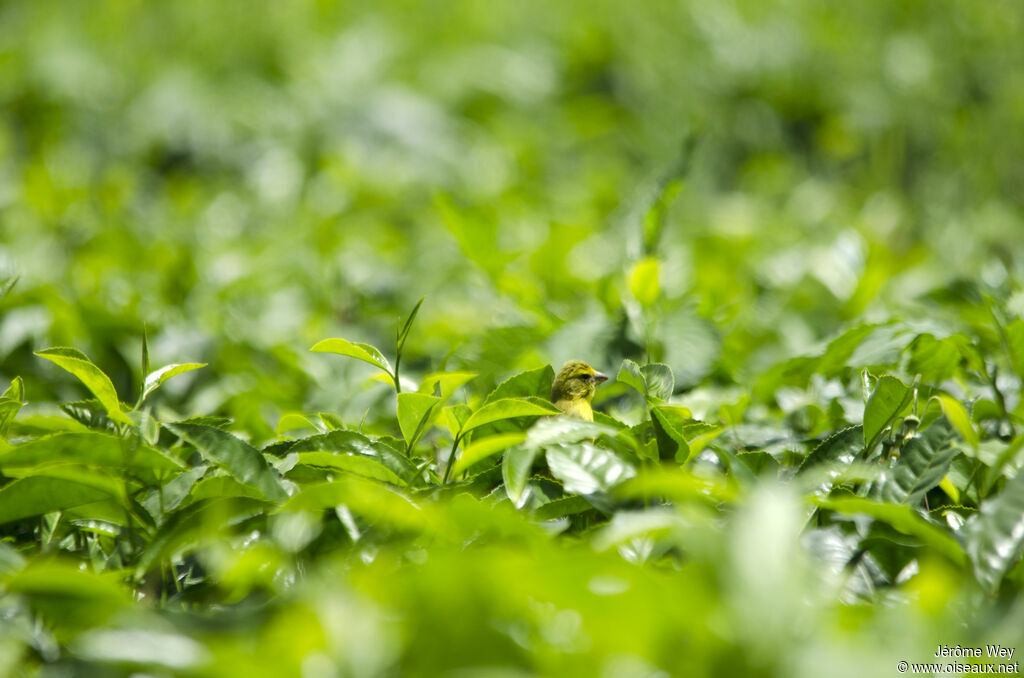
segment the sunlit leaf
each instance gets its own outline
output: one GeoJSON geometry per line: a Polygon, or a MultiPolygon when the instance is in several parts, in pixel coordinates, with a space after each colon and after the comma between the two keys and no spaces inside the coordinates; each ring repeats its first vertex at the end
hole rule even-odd
{"type": "Polygon", "coordinates": [[[206,367],[207,363],[184,363],[182,364],[170,364],[160,368],[146,375],[142,396],[143,401],[154,391],[169,379],[180,374],[206,367]]]}
{"type": "Polygon", "coordinates": [[[628,281],[630,292],[640,305],[646,308],[652,306],[658,298],[660,290],[659,285],[659,267],[657,259],[653,257],[647,257],[635,263],[629,272],[628,281]]]}
{"type": "Polygon", "coordinates": [[[943,414],[957,432],[972,448],[977,449],[979,444],[979,437],[977,432],[972,425],[970,416],[962,404],[957,400],[948,395],[942,394],[937,397],[941,403],[943,414]]]}
{"type": "Polygon", "coordinates": [[[373,365],[390,374],[392,370],[390,363],[377,348],[365,343],[351,342],[341,338],[331,338],[320,341],[309,350],[316,352],[331,353],[354,358],[373,365]]]}
{"type": "Polygon", "coordinates": [[[519,417],[560,414],[559,410],[551,403],[535,398],[504,398],[490,402],[477,409],[464,423],[462,431],[464,433],[493,422],[519,417]]]}
{"type": "Polygon", "coordinates": [[[425,431],[425,427],[435,408],[441,401],[439,397],[418,393],[400,393],[397,398],[397,416],[400,429],[405,440],[407,449],[411,449],[419,438],[425,431]]]}
{"type": "Polygon", "coordinates": [[[488,458],[501,453],[523,442],[528,434],[519,432],[501,433],[479,439],[474,439],[472,443],[464,447],[453,468],[453,473],[458,474],[475,464],[488,458]]]}
{"type": "Polygon", "coordinates": [[[103,405],[110,419],[121,424],[132,425],[131,421],[122,410],[121,405],[113,385],[109,378],[81,352],[71,348],[57,347],[34,352],[36,355],[51,361],[75,376],[88,388],[103,405]]]}

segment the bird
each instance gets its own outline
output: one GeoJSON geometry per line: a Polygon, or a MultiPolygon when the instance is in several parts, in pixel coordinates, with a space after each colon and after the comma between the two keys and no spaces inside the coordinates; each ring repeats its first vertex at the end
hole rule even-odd
{"type": "Polygon", "coordinates": [[[589,421],[594,421],[591,400],[598,385],[609,378],[605,375],[599,372],[582,360],[570,360],[562,366],[552,384],[551,399],[555,406],[566,415],[589,421]]]}

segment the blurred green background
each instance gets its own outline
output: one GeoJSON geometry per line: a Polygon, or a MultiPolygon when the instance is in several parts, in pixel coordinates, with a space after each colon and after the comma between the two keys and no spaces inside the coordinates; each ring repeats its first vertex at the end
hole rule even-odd
{"type": "Polygon", "coordinates": [[[577,356],[612,370],[622,356],[665,360],[682,386],[742,383],[781,357],[802,353],[852,318],[912,314],[920,295],[961,278],[1003,287],[1019,276],[1024,179],[1024,51],[1018,47],[1024,13],[1017,2],[650,2],[638,6],[615,2],[125,2],[4,2],[0,17],[0,274],[22,276],[2,307],[0,382],[22,373],[32,400],[47,400],[63,378],[54,370],[41,380],[32,350],[55,344],[78,346],[110,373],[126,398],[132,389],[143,323],[149,327],[155,362],[202,360],[215,366],[168,400],[189,412],[228,413],[256,437],[266,437],[284,409],[345,409],[349,365],[310,357],[305,350],[326,335],[389,344],[396,322],[424,294],[428,299],[407,350],[410,369],[471,366],[485,377],[577,356]],[[661,296],[641,329],[626,284],[631,265],[649,254],[660,262],[661,296]]]}
{"type": "MultiPolygon", "coordinates": [[[[472,399],[513,373],[579,357],[614,375],[623,358],[671,365],[679,401],[700,417],[736,425],[749,405],[810,438],[860,420],[859,404],[837,403],[857,387],[856,376],[828,383],[842,367],[906,368],[911,337],[967,332],[986,356],[1006,340],[990,325],[1024,315],[1024,134],[1024,8],[1018,0],[842,3],[805,0],[563,1],[203,2],[6,0],[0,4],[0,280],[19,276],[0,306],[0,388],[19,375],[25,379],[29,418],[88,395],[76,379],[32,354],[54,344],[82,349],[108,373],[125,401],[138,397],[143,325],[154,365],[198,360],[210,366],[170,381],[153,401],[162,421],[196,414],[232,417],[232,432],[259,445],[274,439],[284,413],[334,411],[348,425],[396,435],[393,392],[363,364],[307,351],[325,336],[369,342],[392,354],[396,326],[426,296],[403,356],[403,382],[440,370],[473,370],[472,399]],[[848,365],[793,364],[853,325],[901,322],[848,365]],[[818,408],[811,423],[797,419],[806,400],[818,408]]],[[[386,511],[380,540],[318,557],[315,569],[296,556],[320,531],[297,545],[209,540],[202,557],[218,616],[156,614],[82,574],[58,571],[92,606],[72,655],[130,669],[116,648],[143,647],[170,676],[178,665],[304,676],[434,675],[457,655],[465,675],[662,676],[665,670],[696,675],[893,675],[895,660],[926,661],[937,643],[1019,642],[1021,567],[1001,600],[984,599],[935,553],[879,574],[899,592],[875,591],[844,568],[860,542],[831,524],[807,537],[797,488],[757,487],[727,519],[696,502],[677,511],[622,512],[600,531],[555,541],[506,506],[441,501],[413,528],[386,511]],[[635,521],[664,538],[655,554],[628,551],[635,521]],[[139,615],[104,631],[106,609],[139,615]],[[980,610],[963,631],[963,609],[980,610]]],[[[996,397],[966,377],[952,342],[945,366],[925,378],[964,397],[996,397]]],[[[1019,383],[1003,358],[1001,421],[982,433],[1002,446],[1002,423],[1020,415],[1019,383]]],[[[635,424],[637,404],[609,383],[596,404],[635,424]]],[[[27,625],[16,644],[38,664],[52,659],[27,625]]],[[[773,431],[759,430],[751,447],[768,448],[773,431]]],[[[936,354],[901,373],[909,382],[936,354]]],[[[7,585],[32,592],[19,573],[7,585]]]]}

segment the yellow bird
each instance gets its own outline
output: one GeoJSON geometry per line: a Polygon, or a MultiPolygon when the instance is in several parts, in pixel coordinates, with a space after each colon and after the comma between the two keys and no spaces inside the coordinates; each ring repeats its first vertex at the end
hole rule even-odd
{"type": "Polygon", "coordinates": [[[591,401],[597,386],[609,378],[605,375],[599,372],[585,362],[578,360],[570,360],[564,364],[558,373],[552,385],[551,399],[555,406],[567,415],[579,418],[588,421],[593,421],[593,413],[591,401]]]}

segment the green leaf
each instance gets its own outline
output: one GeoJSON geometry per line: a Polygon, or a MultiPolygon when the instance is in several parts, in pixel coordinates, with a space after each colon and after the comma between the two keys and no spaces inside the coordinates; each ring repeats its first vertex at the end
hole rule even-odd
{"type": "Polygon", "coordinates": [[[2,301],[13,288],[18,281],[20,276],[13,276],[4,279],[0,284],[0,301],[2,301]]]}
{"type": "Polygon", "coordinates": [[[146,445],[131,445],[131,440],[99,432],[61,433],[40,438],[12,448],[0,454],[0,468],[5,470],[42,468],[48,465],[73,463],[88,466],[129,468],[135,471],[146,470],[170,473],[179,471],[184,467],[181,463],[146,445]]]}
{"type": "Polygon", "coordinates": [[[1014,370],[1019,377],[1024,378],[1024,319],[1016,318],[1005,328],[1006,339],[1010,360],[1014,370]]]}
{"type": "Polygon", "coordinates": [[[535,398],[504,398],[486,403],[475,411],[464,424],[461,433],[464,434],[476,428],[494,422],[518,417],[551,415],[560,414],[559,410],[551,403],[535,398]]]}
{"type": "Polygon", "coordinates": [[[224,430],[205,425],[177,423],[165,425],[172,431],[192,443],[204,458],[226,470],[238,481],[255,487],[261,491],[266,498],[275,501],[283,501],[287,496],[278,474],[257,449],[224,430]]]}
{"type": "Polygon", "coordinates": [[[390,363],[378,349],[368,344],[352,342],[339,338],[331,338],[320,341],[309,350],[316,352],[332,353],[357,359],[377,367],[390,375],[392,371],[390,363]]]}
{"type": "Polygon", "coordinates": [[[575,443],[587,440],[593,440],[602,435],[616,436],[619,431],[611,427],[573,417],[554,417],[537,420],[529,430],[526,439],[526,445],[534,449],[541,449],[550,445],[575,443]]]}
{"type": "Polygon", "coordinates": [[[462,404],[451,405],[443,408],[448,429],[453,438],[458,437],[466,422],[472,414],[472,410],[469,406],[462,404]]]}
{"type": "Polygon", "coordinates": [[[865,447],[869,453],[874,447],[883,433],[895,419],[903,413],[911,403],[914,391],[897,378],[890,375],[886,375],[879,378],[877,383],[866,404],[863,419],[863,436],[865,447]]]}
{"type": "Polygon", "coordinates": [[[143,401],[154,391],[166,381],[171,378],[180,374],[199,369],[208,365],[205,363],[184,363],[182,364],[170,364],[160,368],[148,374],[145,379],[142,397],[143,401]]]}
{"type": "Polygon", "coordinates": [[[414,321],[426,297],[421,297],[408,316],[404,324],[399,330],[397,334],[397,354],[401,355],[405,343],[414,321]]]}
{"type": "Polygon", "coordinates": [[[549,365],[516,374],[500,384],[488,394],[484,402],[485,405],[500,399],[533,397],[550,398],[552,384],[555,376],[553,368],[549,365]]]}
{"type": "Polygon", "coordinates": [[[400,428],[406,443],[406,449],[410,451],[418,440],[426,430],[428,423],[435,408],[441,401],[439,397],[417,393],[402,393],[397,396],[397,416],[400,428]]]}
{"type": "Polygon", "coordinates": [[[417,471],[406,456],[401,443],[394,439],[394,446],[379,439],[372,439],[357,432],[345,430],[337,430],[298,440],[286,449],[286,453],[298,453],[320,451],[339,453],[353,453],[373,457],[405,481],[410,481],[417,471]]]}
{"type": "Polygon", "coordinates": [[[957,399],[945,394],[938,395],[938,397],[944,415],[964,441],[968,443],[973,448],[977,451],[979,443],[979,437],[977,432],[972,425],[970,416],[964,407],[957,399]]]}
{"type": "Polygon", "coordinates": [[[628,276],[628,281],[630,292],[640,305],[645,308],[651,307],[656,301],[660,292],[659,281],[659,267],[657,259],[653,257],[647,257],[633,264],[628,276]]]}
{"type": "Polygon", "coordinates": [[[812,498],[812,502],[820,507],[848,515],[867,515],[882,521],[902,533],[916,537],[923,543],[958,565],[966,564],[964,551],[954,537],[942,528],[927,521],[909,506],[889,503],[881,503],[861,497],[845,496],[826,498],[812,498]]]}
{"type": "Polygon", "coordinates": [[[115,389],[109,378],[81,352],[71,348],[55,347],[35,352],[36,355],[51,361],[75,376],[91,391],[104,407],[110,419],[116,422],[130,426],[132,422],[123,411],[115,389]]]}
{"type": "Polygon", "coordinates": [[[356,454],[349,454],[318,451],[316,452],[306,452],[298,454],[298,463],[311,466],[341,470],[357,474],[361,476],[390,483],[396,485],[405,485],[404,480],[380,462],[372,457],[356,454]]]}
{"type": "Polygon", "coordinates": [[[615,380],[631,387],[643,395],[646,395],[645,381],[639,365],[630,359],[625,359],[615,380]]]}
{"type": "Polygon", "coordinates": [[[961,530],[967,553],[973,565],[976,578],[988,592],[995,593],[1005,575],[1019,562],[1024,551],[1024,472],[1018,472],[1016,476],[1008,482],[999,494],[983,501],[978,515],[967,523],[961,530]]]}
{"type": "Polygon", "coordinates": [[[444,372],[432,374],[424,378],[420,385],[419,392],[439,396],[442,401],[447,401],[456,390],[476,377],[477,373],[471,372],[458,371],[456,372],[444,372]]]}
{"type": "Polygon", "coordinates": [[[949,446],[952,436],[952,430],[946,420],[938,420],[927,429],[904,443],[899,459],[891,469],[886,470],[875,484],[872,491],[872,495],[886,501],[916,505],[922,501],[925,494],[940,483],[948,471],[951,461],[959,453],[956,449],[949,446]]]}
{"type": "Polygon", "coordinates": [[[9,399],[23,404],[25,396],[24,382],[20,376],[16,376],[12,380],[9,386],[0,397],[1,398],[9,399]]]}
{"type": "Polygon", "coordinates": [[[280,418],[275,428],[275,433],[280,436],[289,431],[295,431],[305,429],[311,429],[317,432],[323,432],[324,428],[320,426],[301,413],[285,413],[280,418]]]}
{"type": "Polygon", "coordinates": [[[651,408],[652,420],[658,447],[659,457],[663,460],[674,460],[681,464],[685,464],[690,455],[690,449],[683,430],[686,425],[692,422],[689,411],[684,408],[672,406],[659,406],[651,408]]]}
{"type": "Polygon", "coordinates": [[[542,521],[555,520],[555,519],[571,515],[579,514],[592,509],[594,507],[584,498],[577,495],[572,495],[548,502],[534,509],[532,516],[533,520],[542,521]]]}
{"type": "Polygon", "coordinates": [[[799,468],[800,474],[819,465],[844,466],[849,466],[864,452],[864,440],[863,427],[859,425],[847,428],[833,434],[817,446],[804,460],[799,468]]]}
{"type": "Polygon", "coordinates": [[[477,463],[495,455],[502,453],[526,440],[527,434],[522,432],[512,432],[493,435],[478,440],[474,439],[472,443],[464,447],[461,454],[454,464],[453,473],[457,475],[477,463]]]}
{"type": "Polygon", "coordinates": [[[645,365],[640,368],[646,390],[646,394],[649,398],[653,398],[663,401],[668,400],[672,395],[674,391],[674,377],[671,368],[667,365],[659,363],[655,363],[645,365]]]}
{"type": "Polygon", "coordinates": [[[21,377],[15,377],[12,381],[10,385],[0,397],[0,438],[4,438],[7,435],[10,425],[14,420],[24,404],[24,384],[21,377]]]}
{"type": "Polygon", "coordinates": [[[376,523],[382,523],[397,529],[417,531],[431,531],[435,524],[425,512],[408,498],[393,488],[355,475],[346,475],[334,481],[313,485],[303,488],[293,496],[281,507],[280,511],[317,511],[344,506],[376,523]]]}
{"type": "Polygon", "coordinates": [[[512,502],[517,508],[521,508],[527,498],[526,490],[534,461],[538,453],[537,449],[524,446],[520,446],[511,449],[506,452],[502,461],[502,477],[507,494],[512,502]]]}
{"type": "Polygon", "coordinates": [[[555,477],[563,481],[566,492],[584,495],[588,495],[607,491],[616,485],[636,475],[635,469],[629,464],[610,451],[587,442],[583,442],[573,445],[559,445],[546,448],[546,457],[552,473],[555,477]]]}
{"type": "Polygon", "coordinates": [[[94,502],[118,495],[116,489],[101,482],[83,482],[67,478],[44,475],[35,475],[17,480],[0,488],[0,524],[94,502]]]}

